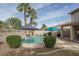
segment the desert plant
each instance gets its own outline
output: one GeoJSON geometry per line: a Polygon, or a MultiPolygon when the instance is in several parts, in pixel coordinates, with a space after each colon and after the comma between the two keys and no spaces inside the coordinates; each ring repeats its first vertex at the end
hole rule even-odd
{"type": "Polygon", "coordinates": [[[16,35],[11,35],[12,36],[8,36],[6,39],[6,41],[10,48],[19,48],[21,46],[21,42],[22,40],[20,36],[16,35]]]}

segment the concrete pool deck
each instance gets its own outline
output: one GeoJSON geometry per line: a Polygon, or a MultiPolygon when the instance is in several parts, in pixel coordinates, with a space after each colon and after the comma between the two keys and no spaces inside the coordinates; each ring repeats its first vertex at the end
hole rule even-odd
{"type": "Polygon", "coordinates": [[[66,41],[62,40],[59,38],[57,38],[57,42],[56,45],[61,48],[66,49],[79,50],[79,44],[71,41],[66,41]]]}
{"type": "MultiPolygon", "coordinates": [[[[22,46],[19,48],[18,49],[12,49],[8,47],[8,45],[6,44],[5,40],[6,36],[8,36],[8,35],[14,35],[15,34],[15,35],[19,35],[22,36],[23,34],[22,32],[7,32],[7,33],[1,33],[1,36],[0,36],[0,42],[4,42],[0,44],[0,55],[29,55],[29,50],[26,48],[23,47],[22,46]]],[[[65,41],[58,38],[57,38],[57,41],[55,47],[58,47],[62,49],[71,49],[71,50],[79,50],[79,44],[73,42],[70,42],[70,41],[65,41]]],[[[43,53],[44,53],[44,50],[43,50],[43,53]]],[[[41,48],[40,50],[42,50],[41,48]]],[[[40,53],[39,51],[38,53],[40,53]]],[[[53,51],[53,49],[52,50],[53,51]]],[[[45,48],[44,48],[45,49],[45,48]]],[[[37,50],[37,49],[36,49],[37,50]]]]}

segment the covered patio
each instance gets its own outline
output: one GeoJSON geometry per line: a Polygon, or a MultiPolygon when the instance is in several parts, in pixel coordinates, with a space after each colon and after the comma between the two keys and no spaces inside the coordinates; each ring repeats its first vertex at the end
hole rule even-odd
{"type": "Polygon", "coordinates": [[[63,37],[67,38],[68,35],[69,40],[79,40],[79,8],[77,9],[76,9],[69,13],[69,14],[71,17],[70,21],[63,24],[56,26],[59,27],[60,27],[61,38],[65,38],[63,37]]]}
{"type": "Polygon", "coordinates": [[[61,34],[61,38],[68,38],[70,40],[79,40],[79,30],[78,25],[66,24],[62,24],[64,25],[60,25],[60,30],[61,28],[60,32],[61,34]]]}

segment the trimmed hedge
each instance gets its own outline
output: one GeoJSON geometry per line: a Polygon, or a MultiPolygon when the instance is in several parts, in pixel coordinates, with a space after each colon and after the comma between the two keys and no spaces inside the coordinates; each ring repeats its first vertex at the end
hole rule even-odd
{"type": "Polygon", "coordinates": [[[52,36],[52,33],[48,33],[48,36],[45,36],[44,39],[44,43],[47,49],[48,48],[53,48],[56,42],[56,38],[52,36]]]}
{"type": "Polygon", "coordinates": [[[6,39],[6,41],[10,48],[19,48],[21,46],[21,42],[22,40],[20,36],[16,35],[11,35],[12,36],[8,36],[6,39]]]}

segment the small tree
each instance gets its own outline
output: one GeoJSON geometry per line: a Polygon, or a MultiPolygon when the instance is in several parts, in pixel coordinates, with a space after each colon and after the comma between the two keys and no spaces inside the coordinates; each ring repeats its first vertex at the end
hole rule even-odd
{"type": "Polygon", "coordinates": [[[2,22],[2,28],[7,29],[5,28],[9,28],[7,21],[3,21],[5,22],[2,22]]]}
{"type": "Polygon", "coordinates": [[[47,27],[44,23],[41,28],[42,30],[46,30],[47,28],[47,27]]]}
{"type": "Polygon", "coordinates": [[[20,29],[21,27],[21,20],[15,17],[12,17],[7,19],[7,23],[8,23],[10,27],[11,25],[11,28],[16,29],[20,29]]]}

